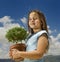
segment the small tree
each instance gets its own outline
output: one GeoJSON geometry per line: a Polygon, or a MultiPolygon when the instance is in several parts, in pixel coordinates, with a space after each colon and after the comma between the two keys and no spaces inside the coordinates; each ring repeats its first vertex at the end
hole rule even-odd
{"type": "MultiPolygon", "coordinates": [[[[10,48],[10,54],[12,54],[12,50],[13,48],[17,49],[21,51],[25,51],[26,49],[26,48],[25,44],[22,44],[22,41],[23,40],[25,40],[26,39],[28,35],[26,30],[24,28],[20,27],[15,27],[13,28],[8,30],[6,34],[6,37],[10,43],[11,42],[16,43],[14,46],[13,44],[10,48]],[[21,42],[21,43],[17,44],[19,42],[21,42]]],[[[20,60],[15,60],[16,62],[20,62],[18,61],[23,60],[23,58],[19,57],[21,58],[17,58],[20,60]]]]}
{"type": "Polygon", "coordinates": [[[20,27],[15,27],[13,28],[8,30],[6,34],[6,38],[7,38],[9,42],[17,43],[20,42],[22,43],[22,40],[25,40],[28,35],[26,30],[24,28],[20,27]]]}

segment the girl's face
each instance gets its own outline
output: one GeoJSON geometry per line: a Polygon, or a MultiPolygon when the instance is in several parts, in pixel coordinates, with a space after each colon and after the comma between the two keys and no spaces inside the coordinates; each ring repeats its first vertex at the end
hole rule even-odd
{"type": "Polygon", "coordinates": [[[41,29],[41,22],[39,16],[36,12],[31,12],[29,16],[29,24],[30,28],[35,29],[41,29]]]}

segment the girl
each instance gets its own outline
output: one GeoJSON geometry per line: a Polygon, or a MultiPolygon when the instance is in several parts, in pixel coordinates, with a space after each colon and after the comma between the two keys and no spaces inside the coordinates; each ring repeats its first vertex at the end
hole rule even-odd
{"type": "Polygon", "coordinates": [[[48,31],[46,22],[45,17],[43,13],[36,10],[34,10],[30,12],[28,16],[28,25],[29,33],[31,34],[27,40],[26,47],[26,51],[19,51],[15,49],[12,50],[12,55],[13,59],[16,59],[20,57],[24,58],[23,62],[44,62],[43,59],[44,54],[45,54],[48,49],[49,45],[48,38],[48,31]]]}

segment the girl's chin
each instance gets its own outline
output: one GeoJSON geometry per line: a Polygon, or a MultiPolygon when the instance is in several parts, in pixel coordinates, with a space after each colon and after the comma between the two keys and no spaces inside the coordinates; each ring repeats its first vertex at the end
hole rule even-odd
{"type": "Polygon", "coordinates": [[[34,28],[36,27],[33,25],[29,27],[34,28]]]}
{"type": "Polygon", "coordinates": [[[30,27],[33,29],[36,27],[32,26],[30,27]]]}

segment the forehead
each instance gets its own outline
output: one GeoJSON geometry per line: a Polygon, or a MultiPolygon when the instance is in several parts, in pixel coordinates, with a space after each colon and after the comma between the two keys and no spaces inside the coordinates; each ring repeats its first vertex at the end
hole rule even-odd
{"type": "Polygon", "coordinates": [[[39,15],[35,12],[31,12],[29,16],[37,16],[39,15]]]}

